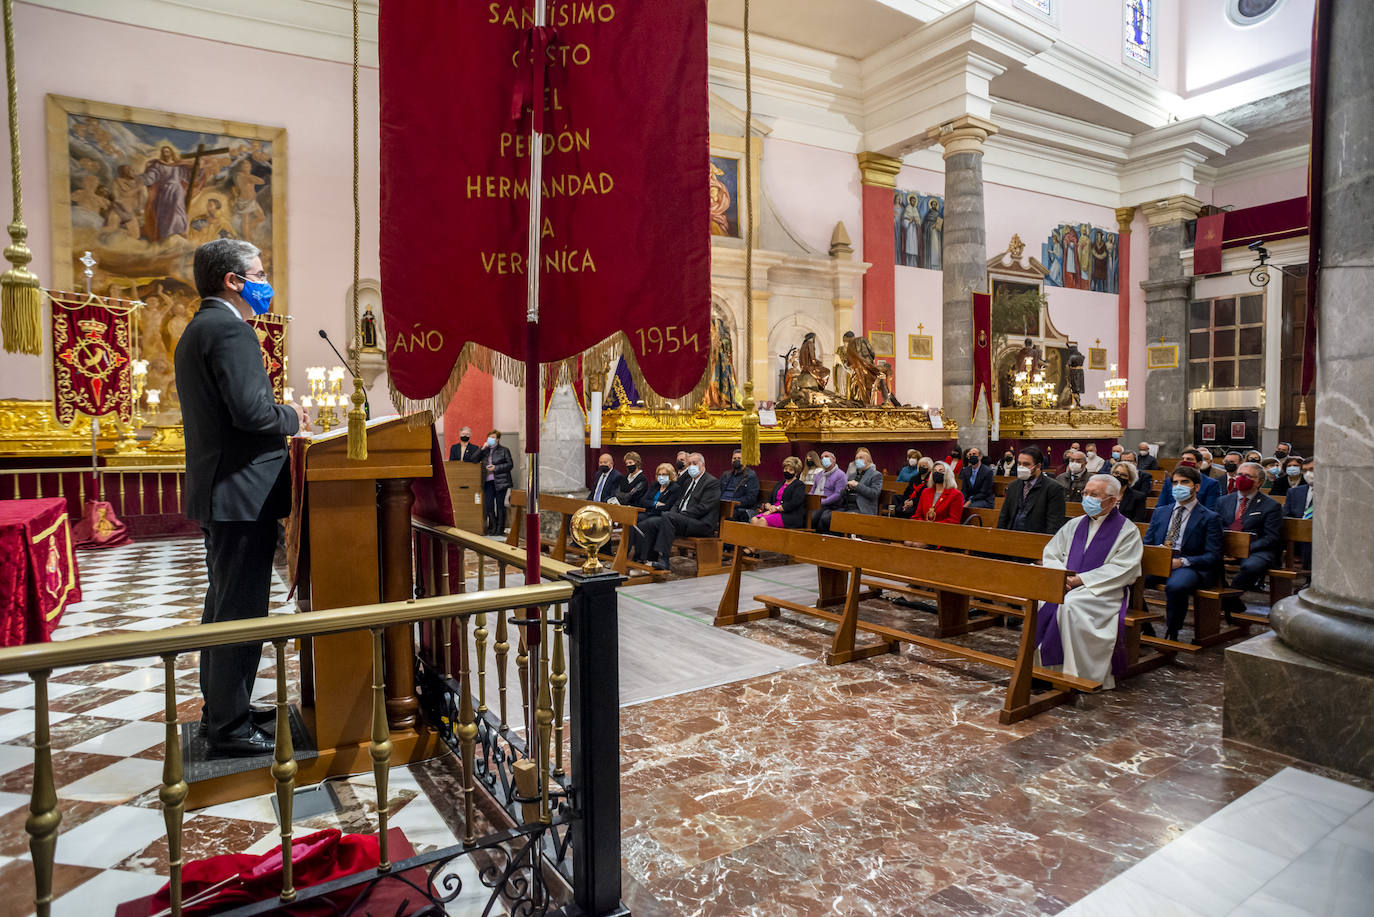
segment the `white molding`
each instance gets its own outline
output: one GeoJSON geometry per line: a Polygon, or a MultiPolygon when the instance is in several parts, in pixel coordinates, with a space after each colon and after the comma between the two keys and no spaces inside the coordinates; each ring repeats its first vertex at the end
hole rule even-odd
{"type": "Polygon", "coordinates": [[[1216,166],[1207,165],[1199,166],[1196,171],[1198,181],[1214,188],[1236,182],[1309,165],[1310,145],[1304,144],[1287,149],[1229,164],[1224,159],[1216,166]]]}
{"type": "Polygon", "coordinates": [[[1148,127],[1167,125],[1171,117],[1170,94],[1162,92],[1157,86],[1141,84],[1139,70],[1127,69],[1127,64],[1107,61],[1068,41],[1056,40],[1052,47],[1028,62],[1025,69],[1068,90],[1105,106],[1148,127]]]}
{"type": "Polygon", "coordinates": [[[1310,67],[1308,61],[1300,61],[1291,65],[1264,73],[1243,81],[1212,90],[1206,90],[1184,97],[1174,96],[1171,108],[1180,119],[1200,115],[1214,115],[1286,92],[1310,86],[1310,67]]]}

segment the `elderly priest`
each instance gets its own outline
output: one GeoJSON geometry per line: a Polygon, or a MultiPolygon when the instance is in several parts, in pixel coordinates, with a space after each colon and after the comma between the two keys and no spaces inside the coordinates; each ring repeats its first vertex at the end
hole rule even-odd
{"type": "Polygon", "coordinates": [[[1067,580],[1068,591],[1062,605],[1047,604],[1040,609],[1036,621],[1037,664],[1063,669],[1066,674],[1101,682],[1108,690],[1115,685],[1113,674],[1120,674],[1126,661],[1120,639],[1131,584],[1140,576],[1143,545],[1138,527],[1117,510],[1122,483],[1108,474],[1093,475],[1085,485],[1082,502],[1084,514],[1060,528],[1043,552],[1044,567],[1072,571],[1067,580]]]}

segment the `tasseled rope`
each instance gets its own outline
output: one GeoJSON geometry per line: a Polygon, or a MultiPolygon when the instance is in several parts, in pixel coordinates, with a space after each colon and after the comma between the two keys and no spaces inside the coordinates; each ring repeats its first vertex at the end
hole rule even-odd
{"type": "Polygon", "coordinates": [[[358,0],[353,0],[353,61],[352,78],[353,130],[353,201],[354,223],[352,307],[353,321],[353,380],[352,407],[348,414],[347,459],[363,461],[368,457],[366,425],[364,382],[361,372],[361,323],[358,300],[360,268],[361,218],[360,212],[359,169],[359,23],[358,0]]]}
{"type": "Polygon", "coordinates": [[[13,220],[7,228],[12,242],[3,252],[12,267],[0,275],[0,329],[3,335],[3,344],[6,352],[42,355],[42,293],[38,277],[26,267],[33,257],[26,243],[27,229],[23,221],[21,167],[17,107],[17,93],[12,0],[3,0],[3,24],[6,61],[7,92],[13,199],[13,220]]]}
{"type": "Polygon", "coordinates": [[[746,252],[746,380],[744,384],[741,454],[743,465],[758,465],[761,460],[760,435],[760,421],[753,395],[754,346],[753,325],[754,315],[752,266],[755,235],[755,215],[753,205],[753,194],[756,177],[753,172],[752,145],[752,71],[750,45],[750,0],[745,0],[744,20],[745,92],[746,96],[745,147],[746,190],[745,199],[747,225],[746,252]]]}

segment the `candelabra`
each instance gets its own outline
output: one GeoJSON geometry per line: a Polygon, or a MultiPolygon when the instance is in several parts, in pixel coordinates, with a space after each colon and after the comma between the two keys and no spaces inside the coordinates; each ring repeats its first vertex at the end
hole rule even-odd
{"type": "Polygon", "coordinates": [[[1129,396],[1127,389],[1128,382],[1126,378],[1120,378],[1116,376],[1117,364],[1111,364],[1111,377],[1104,381],[1105,388],[1098,393],[1099,403],[1114,412],[1127,401],[1129,396]]]}
{"type": "Polygon", "coordinates": [[[301,405],[307,412],[313,407],[316,411],[315,424],[319,430],[328,430],[338,425],[346,414],[348,403],[346,397],[342,393],[342,384],[346,373],[340,366],[329,369],[322,367],[311,367],[306,370],[311,394],[301,398],[301,405]]]}
{"type": "Polygon", "coordinates": [[[1034,371],[1031,358],[1025,360],[1025,368],[1017,372],[1013,379],[1012,392],[1014,405],[1021,408],[1052,407],[1055,401],[1053,385],[1045,379],[1043,371],[1034,371]]]}
{"type": "Polygon", "coordinates": [[[130,454],[138,451],[139,446],[137,435],[144,422],[140,409],[148,374],[148,360],[136,359],[131,362],[132,376],[132,415],[130,424],[125,428],[123,437],[116,447],[116,451],[121,454],[130,454]]]}

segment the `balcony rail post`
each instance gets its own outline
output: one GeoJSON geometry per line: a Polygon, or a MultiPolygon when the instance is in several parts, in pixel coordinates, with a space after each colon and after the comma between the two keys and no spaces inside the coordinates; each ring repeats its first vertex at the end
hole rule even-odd
{"type": "Polygon", "coordinates": [[[617,587],[625,580],[623,576],[609,569],[597,574],[569,573],[565,577],[576,588],[566,607],[564,629],[569,642],[571,761],[574,812],[570,827],[574,866],[573,886],[575,904],[591,917],[628,913],[622,903],[619,714],[618,623],[617,587]]]}

